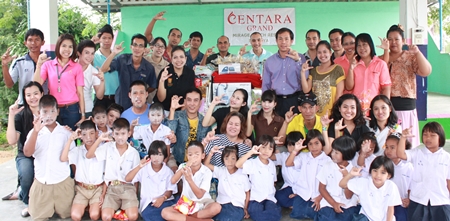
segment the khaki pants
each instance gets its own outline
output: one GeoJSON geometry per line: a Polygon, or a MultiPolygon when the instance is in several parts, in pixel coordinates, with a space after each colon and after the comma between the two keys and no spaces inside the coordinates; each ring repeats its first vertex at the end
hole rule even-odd
{"type": "Polygon", "coordinates": [[[73,204],[78,204],[86,206],[95,203],[99,203],[103,188],[103,186],[98,187],[94,189],[90,190],[87,189],[78,185],[76,185],[75,188],[76,193],[75,197],[73,201],[73,204]]]}
{"type": "Polygon", "coordinates": [[[63,181],[59,183],[55,184],[44,184],[35,179],[31,187],[29,195],[29,212],[32,218],[36,221],[42,220],[46,220],[54,215],[55,211],[62,219],[67,218],[71,216],[71,209],[72,203],[74,196],[74,180],[69,177],[63,181]]]}
{"type": "Polygon", "coordinates": [[[104,201],[102,208],[112,208],[114,211],[120,208],[124,210],[135,207],[138,208],[139,203],[137,199],[137,195],[135,186],[131,184],[122,184],[118,185],[110,185],[108,186],[104,201]]]}

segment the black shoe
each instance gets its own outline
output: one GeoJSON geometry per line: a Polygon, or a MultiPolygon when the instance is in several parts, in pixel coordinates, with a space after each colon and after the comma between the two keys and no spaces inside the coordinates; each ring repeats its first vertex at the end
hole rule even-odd
{"type": "Polygon", "coordinates": [[[18,193],[15,191],[3,197],[2,200],[18,200],[18,193]]]}

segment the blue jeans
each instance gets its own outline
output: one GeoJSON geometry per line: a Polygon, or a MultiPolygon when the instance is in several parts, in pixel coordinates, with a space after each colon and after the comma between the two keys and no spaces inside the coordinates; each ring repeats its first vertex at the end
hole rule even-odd
{"type": "Polygon", "coordinates": [[[396,219],[396,221],[407,221],[408,209],[403,207],[402,205],[399,205],[394,207],[394,215],[396,219]]]}
{"type": "Polygon", "coordinates": [[[175,203],[173,200],[169,200],[171,201],[165,201],[164,204],[163,202],[159,208],[154,207],[151,203],[143,210],[141,214],[142,218],[146,221],[164,221],[164,220],[161,215],[161,211],[165,208],[171,206],[175,203]]]}
{"type": "Polygon", "coordinates": [[[261,202],[258,202],[253,200],[249,202],[248,207],[248,212],[250,216],[250,218],[254,221],[279,221],[281,218],[281,207],[272,201],[268,200],[265,200],[261,202]]]}
{"type": "Polygon", "coordinates": [[[324,207],[319,210],[317,215],[315,219],[315,221],[347,221],[352,220],[354,214],[358,214],[360,210],[360,206],[355,206],[346,209],[342,208],[343,212],[344,213],[336,213],[332,207],[324,207]]]}
{"type": "Polygon", "coordinates": [[[408,220],[411,221],[449,221],[450,219],[450,205],[431,206],[429,202],[428,201],[428,205],[423,205],[418,203],[411,200],[407,210],[408,210],[408,220]]]}
{"type": "Polygon", "coordinates": [[[294,197],[293,204],[293,208],[290,217],[296,219],[315,219],[317,212],[312,208],[313,202],[309,200],[307,201],[306,201],[301,197],[297,195],[297,196],[294,197]]]}
{"type": "Polygon", "coordinates": [[[283,189],[277,190],[275,194],[275,198],[277,199],[277,204],[281,206],[282,207],[289,208],[293,206],[293,199],[295,198],[289,198],[289,195],[293,194],[292,188],[289,186],[283,189]]]}
{"type": "Polygon", "coordinates": [[[28,205],[29,197],[29,191],[33,182],[34,178],[34,159],[32,158],[25,157],[21,156],[23,157],[16,157],[16,166],[21,187],[20,198],[26,205],[28,205]]]}
{"type": "Polygon", "coordinates": [[[221,204],[222,208],[220,213],[214,217],[212,218],[216,221],[237,221],[242,220],[244,216],[244,212],[243,208],[234,206],[232,203],[229,203],[225,204],[221,204]]]}
{"type": "Polygon", "coordinates": [[[71,129],[75,131],[77,127],[76,128],[76,123],[81,119],[81,115],[79,111],[79,104],[77,103],[71,105],[59,108],[59,115],[57,119],[57,120],[60,124],[64,126],[65,125],[69,126],[71,129]]]}
{"type": "Polygon", "coordinates": [[[353,217],[352,221],[369,221],[369,219],[363,214],[354,214],[353,217]]]}

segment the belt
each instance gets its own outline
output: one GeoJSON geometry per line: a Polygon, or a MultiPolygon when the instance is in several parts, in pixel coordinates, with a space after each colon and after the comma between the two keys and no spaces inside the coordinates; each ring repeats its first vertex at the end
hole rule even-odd
{"type": "Polygon", "coordinates": [[[64,104],[58,105],[58,108],[66,108],[70,106],[78,103],[78,100],[77,102],[73,102],[68,104],[64,104]]]}
{"type": "Polygon", "coordinates": [[[99,187],[103,185],[103,181],[101,184],[93,185],[95,184],[86,184],[81,182],[75,181],[76,184],[88,190],[93,190],[98,188],[99,187]]]}
{"type": "Polygon", "coordinates": [[[110,181],[109,184],[110,185],[114,186],[126,184],[130,184],[122,181],[116,180],[112,180],[114,181],[110,181]]]}
{"type": "Polygon", "coordinates": [[[115,99],[115,95],[114,94],[112,95],[105,95],[104,94],[103,99],[107,98],[105,99],[114,100],[115,99]]]}
{"type": "Polygon", "coordinates": [[[277,95],[278,98],[284,98],[284,99],[288,98],[297,97],[298,96],[298,92],[296,92],[290,95],[277,95]]]}

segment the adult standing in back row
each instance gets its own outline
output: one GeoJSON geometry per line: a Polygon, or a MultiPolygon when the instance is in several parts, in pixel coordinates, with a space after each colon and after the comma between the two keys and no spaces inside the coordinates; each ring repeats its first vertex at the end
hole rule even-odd
{"type": "MultiPolygon", "coordinates": [[[[300,73],[302,64],[306,62],[304,55],[298,53],[294,50],[290,48],[294,40],[294,34],[289,28],[282,28],[277,31],[275,36],[279,51],[267,59],[264,65],[264,69],[262,87],[263,92],[270,89],[274,90],[277,95],[277,105],[275,109],[279,116],[285,116],[285,113],[289,110],[291,106],[297,106],[297,102],[298,92],[302,90],[300,82],[300,73]]],[[[305,71],[306,79],[308,76],[310,71],[305,71]]]]}

